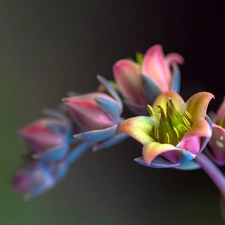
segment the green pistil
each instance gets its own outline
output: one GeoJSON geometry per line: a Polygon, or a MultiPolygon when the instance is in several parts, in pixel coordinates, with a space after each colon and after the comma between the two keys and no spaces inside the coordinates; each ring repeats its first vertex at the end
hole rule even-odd
{"type": "MultiPolygon", "coordinates": [[[[192,124],[192,117],[189,112],[185,111],[184,115],[182,116],[176,109],[173,103],[171,97],[167,102],[166,107],[167,105],[166,114],[165,113],[162,107],[158,105],[157,108],[159,109],[159,113],[161,114],[158,127],[152,126],[151,134],[150,134],[152,138],[161,143],[166,143],[176,145],[183,137],[186,132],[191,128],[192,124]]],[[[153,108],[149,105],[148,106],[148,111],[151,117],[154,117],[154,112],[153,108]]]]}
{"type": "Polygon", "coordinates": [[[143,59],[144,55],[142,53],[138,52],[136,54],[136,60],[139,65],[142,66],[143,62],[143,59]]]}
{"type": "Polygon", "coordinates": [[[153,108],[149,105],[147,105],[148,112],[151,117],[154,116],[154,112],[153,108]]]}
{"type": "Polygon", "coordinates": [[[186,112],[185,116],[186,114],[188,118],[188,119],[184,116],[180,115],[178,111],[176,109],[173,103],[171,98],[170,98],[167,103],[167,116],[171,123],[174,128],[175,129],[176,129],[178,136],[179,141],[184,135],[191,127],[191,117],[190,113],[186,112]]]}
{"type": "Polygon", "coordinates": [[[159,109],[160,114],[161,112],[161,117],[159,123],[158,131],[159,135],[159,142],[162,143],[166,143],[176,145],[178,142],[176,133],[173,128],[173,126],[169,120],[167,118],[162,107],[161,106],[157,106],[159,109]]]}

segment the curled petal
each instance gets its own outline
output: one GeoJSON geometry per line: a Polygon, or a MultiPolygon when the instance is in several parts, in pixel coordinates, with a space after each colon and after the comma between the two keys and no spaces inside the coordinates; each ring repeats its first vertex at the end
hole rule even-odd
{"type": "Polygon", "coordinates": [[[127,60],[123,59],[115,63],[113,67],[114,77],[119,87],[120,91],[124,97],[134,102],[139,102],[140,104],[143,102],[144,96],[142,85],[142,82],[140,74],[140,69],[139,65],[129,60],[127,60]]]}
{"type": "Polygon", "coordinates": [[[186,108],[188,112],[192,115],[192,121],[194,122],[198,120],[200,118],[204,118],[206,117],[206,113],[207,111],[208,105],[211,99],[214,98],[214,95],[208,92],[199,92],[190,97],[186,103],[186,108]]]}
{"type": "Polygon", "coordinates": [[[152,127],[154,125],[156,125],[156,123],[153,117],[141,116],[137,116],[139,117],[134,117],[126,120],[119,125],[118,130],[127,134],[132,137],[138,141],[143,144],[147,144],[147,143],[155,141],[153,138],[151,138],[149,134],[151,133],[152,127]]]}
{"type": "Polygon", "coordinates": [[[168,156],[170,156],[169,160],[175,163],[182,163],[187,162],[191,160],[196,156],[192,154],[191,153],[180,148],[178,148],[170,144],[162,144],[157,142],[153,142],[143,146],[143,150],[142,151],[144,160],[145,160],[148,165],[158,156],[162,154],[168,153],[172,153],[168,156]],[[173,157],[174,155],[174,159],[173,157]]]}
{"type": "Polygon", "coordinates": [[[191,153],[195,154],[199,153],[202,149],[201,143],[201,139],[199,138],[206,138],[211,137],[212,131],[212,130],[209,124],[206,120],[201,118],[197,122],[193,124],[192,128],[185,134],[180,143],[178,143],[177,147],[185,149],[188,151],[193,152],[191,153]]]}
{"type": "Polygon", "coordinates": [[[89,131],[81,133],[74,135],[74,137],[85,142],[92,143],[94,143],[102,141],[107,139],[114,135],[117,129],[118,124],[117,126],[117,124],[108,128],[96,130],[89,131]]]}
{"type": "Polygon", "coordinates": [[[168,83],[170,82],[171,77],[168,64],[166,62],[164,58],[164,54],[163,53],[162,48],[160,45],[156,45],[152,47],[146,52],[146,53],[143,60],[142,71],[142,73],[150,77],[157,83],[161,90],[162,91],[168,91],[169,89],[168,83]]]}
{"type": "Polygon", "coordinates": [[[174,63],[183,64],[184,62],[184,60],[182,56],[176,53],[171,53],[166,56],[166,61],[168,65],[170,65],[174,63]]]}

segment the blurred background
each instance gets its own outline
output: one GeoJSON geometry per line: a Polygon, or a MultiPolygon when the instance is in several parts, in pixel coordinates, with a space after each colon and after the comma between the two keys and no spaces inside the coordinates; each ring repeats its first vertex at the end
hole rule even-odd
{"type": "Polygon", "coordinates": [[[17,136],[17,130],[41,116],[41,109],[48,107],[56,108],[69,90],[85,93],[96,90],[98,83],[95,75],[99,74],[113,80],[112,65],[121,58],[134,57],[137,51],[144,52],[154,44],[161,44],[165,54],[173,52],[181,53],[185,60],[185,64],[181,66],[182,79],[181,92],[186,99],[197,91],[211,91],[217,98],[210,103],[209,109],[215,110],[223,100],[224,92],[225,58],[225,26],[224,1],[208,2],[204,1],[184,1],[142,0],[106,1],[102,0],[88,1],[31,1],[0,1],[0,89],[1,97],[0,188],[0,225],[7,225],[151,225],[167,224],[171,225],[224,224],[220,211],[218,190],[203,171],[180,171],[173,169],[162,170],[142,167],[132,160],[141,155],[141,145],[130,139],[114,147],[94,153],[90,151],[74,164],[66,178],[54,188],[41,196],[25,203],[22,196],[10,188],[12,176],[22,161],[21,155],[26,152],[25,145],[17,136]]]}

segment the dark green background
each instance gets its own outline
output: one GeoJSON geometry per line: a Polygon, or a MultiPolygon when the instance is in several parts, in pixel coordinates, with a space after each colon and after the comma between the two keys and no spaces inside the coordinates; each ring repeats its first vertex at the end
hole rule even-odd
{"type": "Polygon", "coordinates": [[[65,180],[47,193],[29,202],[24,202],[21,195],[11,190],[10,185],[13,174],[22,161],[21,156],[26,151],[24,143],[16,136],[18,129],[41,116],[41,109],[48,107],[57,107],[61,98],[66,96],[67,91],[71,90],[82,93],[94,91],[98,85],[96,73],[112,80],[112,65],[119,59],[134,56],[136,51],[144,52],[154,44],[162,44],[165,53],[178,52],[185,58],[185,64],[181,67],[182,77],[182,93],[185,99],[197,91],[204,90],[213,92],[217,98],[209,105],[213,109],[219,105],[224,95],[224,82],[221,82],[225,73],[224,1],[207,4],[203,1],[147,1],[60,1],[29,1],[0,1],[0,90],[1,96],[0,187],[0,225],[144,225],[198,225],[223,225],[219,204],[219,193],[214,185],[203,171],[194,171],[160,170],[142,167],[132,160],[141,155],[141,145],[130,139],[115,147],[94,153],[90,151],[74,164],[65,180]]]}

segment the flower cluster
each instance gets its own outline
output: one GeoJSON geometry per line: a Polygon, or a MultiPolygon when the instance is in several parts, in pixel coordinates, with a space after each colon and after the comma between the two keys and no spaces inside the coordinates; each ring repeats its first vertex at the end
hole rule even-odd
{"type": "Polygon", "coordinates": [[[225,165],[225,100],[221,105],[217,112],[210,118],[207,114],[209,102],[215,96],[208,92],[200,92],[193,95],[185,102],[179,94],[180,88],[180,71],[178,65],[183,63],[183,58],[179,54],[173,53],[164,56],[161,45],[156,45],[148,49],[145,55],[137,53],[136,60],[130,59],[122,59],[116,62],[113,66],[114,81],[109,81],[101,76],[97,76],[100,84],[96,91],[84,94],[78,94],[63,98],[61,107],[57,110],[45,110],[46,117],[39,119],[20,130],[19,135],[27,144],[30,150],[28,160],[14,175],[12,187],[30,197],[37,196],[52,187],[65,177],[71,164],[90,148],[94,151],[107,148],[121,142],[130,136],[143,144],[142,155],[134,160],[144,166],[158,168],[174,168],[184,170],[190,170],[200,168],[206,168],[202,162],[203,151],[214,162],[218,165],[225,165]],[[127,118],[122,117],[124,105],[133,113],[133,117],[127,118]]]}

